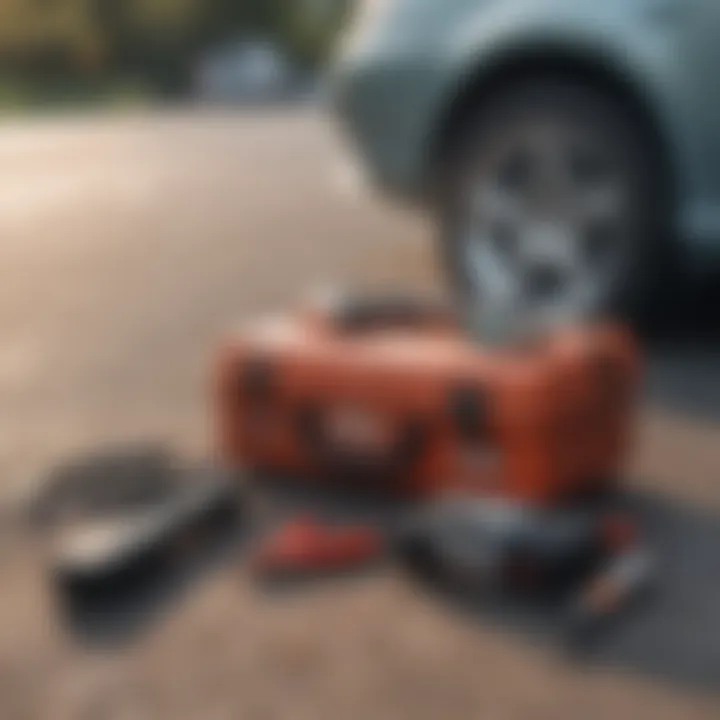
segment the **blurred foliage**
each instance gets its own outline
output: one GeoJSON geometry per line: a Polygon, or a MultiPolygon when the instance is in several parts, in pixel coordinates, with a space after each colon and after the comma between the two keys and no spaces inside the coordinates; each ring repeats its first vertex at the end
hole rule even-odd
{"type": "Polygon", "coordinates": [[[146,86],[156,92],[181,93],[187,89],[198,61],[205,53],[223,44],[244,39],[260,39],[274,43],[303,67],[316,67],[326,56],[352,0],[0,0],[0,100],[21,91],[6,89],[31,84],[41,93],[43,87],[56,87],[71,84],[84,88],[127,83],[146,86]]]}
{"type": "Polygon", "coordinates": [[[290,6],[291,10],[283,15],[283,27],[285,42],[291,53],[303,61],[311,65],[318,65],[328,57],[339,30],[349,15],[353,3],[349,0],[315,0],[315,2],[294,2],[286,0],[285,7],[290,6]]]}

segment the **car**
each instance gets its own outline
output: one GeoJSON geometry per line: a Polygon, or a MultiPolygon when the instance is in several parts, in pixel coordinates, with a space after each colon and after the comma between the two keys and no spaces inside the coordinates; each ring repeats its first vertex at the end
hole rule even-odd
{"type": "Polygon", "coordinates": [[[195,95],[205,102],[218,103],[263,102],[280,99],[290,94],[295,78],[293,69],[287,58],[271,43],[260,41],[239,41],[214,49],[201,59],[195,72],[195,95]]]}
{"type": "Polygon", "coordinates": [[[551,319],[604,314],[635,320],[642,317],[684,272],[707,268],[720,248],[720,46],[720,3],[714,0],[361,0],[353,20],[346,29],[332,71],[332,101],[342,129],[373,182],[390,194],[430,211],[437,227],[439,249],[451,286],[466,308],[482,308],[488,316],[551,319]]]}

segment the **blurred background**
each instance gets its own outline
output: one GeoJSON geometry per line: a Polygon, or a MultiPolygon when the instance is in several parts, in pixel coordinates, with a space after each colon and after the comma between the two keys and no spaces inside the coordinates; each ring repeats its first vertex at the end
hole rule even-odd
{"type": "Polygon", "coordinates": [[[210,0],[57,0],[46,1],[6,0],[0,7],[0,103],[4,109],[31,109],[82,104],[122,104],[200,98],[238,101],[258,93],[281,95],[309,90],[349,9],[350,0],[299,0],[291,3],[280,0],[210,0]]]}
{"type": "MultiPolygon", "coordinates": [[[[665,314],[670,337],[648,349],[648,379],[634,456],[627,474],[635,489],[661,496],[668,526],[695,529],[682,540],[689,576],[713,581],[668,610],[680,623],[646,626],[627,646],[611,647],[595,667],[581,670],[553,659],[518,632],[449,608],[389,572],[359,583],[331,585],[276,603],[256,591],[231,560],[164,604],[139,631],[101,648],[74,635],[59,621],[37,539],[24,524],[27,505],[60,467],[110,448],[158,443],[182,458],[206,459],[210,453],[207,388],[209,360],[221,334],[256,313],[289,306],[309,289],[333,287],[445,294],[427,215],[360,189],[359,172],[325,107],[325,70],[353,12],[351,0],[0,0],[0,717],[4,720],[284,719],[589,718],[716,718],[720,656],[718,594],[720,362],[718,283],[712,280],[671,296],[665,314]]],[[[417,114],[409,103],[385,116],[375,111],[400,88],[416,94],[404,71],[381,68],[367,97],[364,73],[350,70],[367,139],[378,160],[390,160],[417,114]]],[[[439,0],[412,25],[422,51],[447,6],[439,0]]],[[[368,30],[386,3],[366,0],[367,45],[382,45],[368,30]]],[[[407,36],[402,16],[387,54],[407,36]]],[[[414,77],[431,77],[421,51],[414,77]]],[[[473,3],[446,2],[458,12],[473,3]]]]}

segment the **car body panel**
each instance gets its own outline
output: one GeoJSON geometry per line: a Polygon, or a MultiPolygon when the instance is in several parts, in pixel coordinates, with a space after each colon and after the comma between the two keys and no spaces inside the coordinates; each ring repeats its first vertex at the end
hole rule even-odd
{"type": "Polygon", "coordinates": [[[444,119],[469,78],[482,81],[505,63],[557,53],[596,64],[626,86],[651,116],[667,149],[678,200],[677,229],[680,236],[704,245],[720,232],[720,210],[715,209],[720,192],[720,128],[720,84],[711,82],[720,54],[713,30],[720,30],[720,4],[712,0],[548,0],[389,0],[387,10],[375,22],[358,28],[347,37],[334,71],[335,104],[344,126],[375,182],[397,195],[412,199],[421,197],[433,172],[433,151],[444,119]]]}

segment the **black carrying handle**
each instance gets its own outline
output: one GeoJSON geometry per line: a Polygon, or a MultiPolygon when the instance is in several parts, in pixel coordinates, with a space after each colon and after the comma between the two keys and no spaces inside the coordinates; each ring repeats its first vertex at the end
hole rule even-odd
{"type": "Polygon", "coordinates": [[[345,333],[362,333],[380,329],[431,328],[452,326],[456,323],[449,308],[431,300],[398,296],[386,296],[373,298],[342,298],[329,308],[327,317],[336,330],[345,333]]]}

